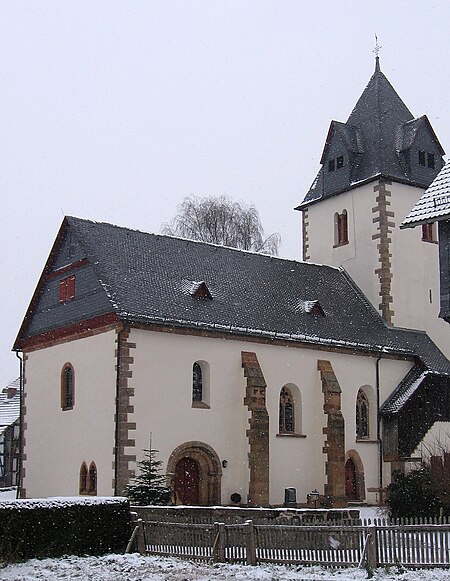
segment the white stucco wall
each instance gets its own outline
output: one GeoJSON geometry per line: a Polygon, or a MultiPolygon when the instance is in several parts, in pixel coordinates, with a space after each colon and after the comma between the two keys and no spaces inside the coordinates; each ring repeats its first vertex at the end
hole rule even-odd
{"type": "Polygon", "coordinates": [[[431,243],[422,241],[422,227],[400,230],[399,226],[424,191],[401,184],[392,184],[392,207],[395,214],[394,220],[396,225],[392,233],[392,268],[393,274],[392,289],[394,316],[394,324],[398,326],[414,328],[425,330],[445,354],[450,358],[450,325],[438,318],[440,306],[438,244],[431,243]]]}
{"type": "Polygon", "coordinates": [[[372,209],[375,205],[375,194],[373,190],[373,184],[367,184],[360,187],[332,197],[312,205],[308,208],[308,217],[309,261],[338,267],[343,266],[374,306],[378,308],[379,299],[378,294],[379,290],[378,283],[373,274],[375,266],[378,261],[378,254],[376,246],[372,239],[375,229],[372,219],[372,209]],[[348,244],[334,247],[334,216],[336,212],[341,214],[344,208],[347,212],[348,228],[348,244]]]}
{"type": "MultiPolygon", "coordinates": [[[[248,412],[244,405],[245,381],[241,364],[241,351],[252,351],[256,353],[268,386],[266,400],[270,421],[270,503],[283,504],[285,487],[296,487],[298,502],[304,502],[308,493],[315,488],[322,492],[325,481],[325,456],[322,450],[324,442],[323,429],[326,425],[326,417],[323,413],[323,398],[320,374],[317,370],[317,359],[330,360],[342,389],[342,408],[346,424],[346,450],[356,449],[364,465],[366,488],[375,488],[378,484],[378,445],[376,441],[376,420],[371,430],[371,442],[356,442],[355,407],[358,390],[365,385],[376,387],[376,358],[355,356],[328,352],[221,339],[132,330],[130,340],[138,345],[132,354],[134,358],[130,385],[136,391],[132,401],[135,411],[129,419],[137,423],[136,452],[139,459],[142,449],[147,448],[151,431],[153,448],[158,449],[165,466],[172,451],[185,442],[198,440],[212,447],[221,461],[227,459],[228,465],[223,469],[222,488],[222,503],[229,503],[231,494],[236,491],[246,500],[249,475],[247,462],[248,442],[246,435],[248,412]],[[301,395],[302,438],[290,437],[277,437],[279,394],[285,384],[293,384],[299,388],[301,395]],[[208,361],[210,370],[210,409],[196,409],[191,407],[192,389],[192,364],[198,360],[208,361]]],[[[382,398],[393,389],[411,366],[410,362],[387,360],[381,362],[381,386],[382,398]]],[[[375,492],[367,495],[369,501],[375,501],[375,492]]]]}
{"type": "MultiPolygon", "coordinates": [[[[394,312],[393,322],[395,326],[425,330],[445,354],[450,358],[450,326],[439,318],[439,278],[438,245],[422,241],[422,228],[400,230],[399,226],[424,191],[419,188],[393,182],[387,189],[391,191],[389,211],[395,214],[390,220],[396,225],[392,229],[390,249],[393,276],[391,290],[393,299],[392,308],[394,312]]],[[[378,310],[380,286],[375,270],[379,268],[378,239],[372,240],[379,224],[373,222],[377,193],[372,190],[377,182],[372,182],[312,205],[308,208],[308,237],[310,262],[343,266],[374,306],[378,310]],[[349,243],[334,249],[334,213],[347,210],[349,243]]]]}
{"type": "Polygon", "coordinates": [[[93,460],[97,467],[99,495],[112,495],[114,430],[115,374],[115,332],[110,332],[69,342],[29,353],[25,369],[26,441],[24,466],[25,470],[24,485],[28,497],[70,496],[79,494],[79,471],[83,461],[89,466],[93,460]],[[75,376],[75,404],[72,410],[61,411],[61,370],[67,361],[73,365],[75,376]]]}
{"type": "MultiPolygon", "coordinates": [[[[283,504],[285,487],[296,487],[298,502],[305,502],[307,494],[315,488],[322,492],[326,479],[323,429],[328,421],[323,412],[323,396],[320,374],[317,369],[318,359],[330,361],[342,390],[342,410],[345,421],[345,449],[357,451],[364,467],[366,489],[378,487],[378,444],[376,440],[376,358],[286,346],[131,329],[129,341],[136,344],[130,354],[134,359],[128,386],[135,390],[130,403],[134,408],[127,421],[136,422],[137,431],[130,431],[130,438],[135,440],[135,447],[126,448],[125,453],[134,454],[140,460],[152,434],[152,447],[159,450],[164,472],[171,453],[185,442],[200,441],[213,448],[220,460],[227,460],[227,467],[223,468],[221,502],[229,505],[232,492],[238,492],[246,502],[249,481],[247,428],[249,414],[244,402],[246,387],[241,358],[241,351],[255,351],[267,384],[266,403],[270,419],[270,504],[283,504]],[[278,437],[279,394],[282,387],[287,384],[301,395],[301,403],[296,401],[296,423],[304,437],[278,437]],[[200,360],[209,363],[210,381],[210,409],[192,408],[192,364],[200,360]],[[361,386],[365,388],[371,403],[369,442],[356,441],[355,409],[357,393],[361,386]]],[[[98,495],[112,494],[115,397],[115,333],[110,332],[65,343],[30,353],[26,363],[26,434],[25,486],[29,497],[64,495],[78,495],[79,470],[82,462],[95,462],[98,470],[98,495]],[[60,373],[65,362],[71,362],[75,371],[75,404],[73,410],[62,411],[60,407],[60,373]]],[[[383,359],[380,363],[380,402],[384,400],[411,367],[411,362],[383,359]]],[[[366,500],[376,502],[376,492],[366,492],[366,500]]]]}

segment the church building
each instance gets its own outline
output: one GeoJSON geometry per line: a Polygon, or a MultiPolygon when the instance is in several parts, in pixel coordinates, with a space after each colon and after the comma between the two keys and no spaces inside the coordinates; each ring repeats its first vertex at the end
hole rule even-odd
{"type": "Polygon", "coordinates": [[[426,117],[414,118],[381,71],[377,57],[375,72],[346,123],[331,122],[317,178],[299,208],[303,215],[303,261],[294,261],[65,216],[13,348],[23,353],[23,459],[22,492],[23,497],[122,494],[150,442],[157,449],[178,504],[282,506],[287,488],[295,488],[297,503],[305,503],[309,493],[317,488],[324,506],[344,506],[350,501],[379,502],[394,469],[401,469],[434,423],[449,420],[450,363],[442,351],[448,344],[448,325],[438,319],[438,283],[431,271],[438,263],[435,231],[400,231],[398,226],[442,166],[443,151],[426,117]]]}

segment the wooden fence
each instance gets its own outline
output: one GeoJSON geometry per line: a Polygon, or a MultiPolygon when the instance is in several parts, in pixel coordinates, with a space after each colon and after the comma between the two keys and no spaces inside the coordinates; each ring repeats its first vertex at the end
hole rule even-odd
{"type": "Polygon", "coordinates": [[[287,525],[254,524],[251,519],[241,524],[197,524],[139,521],[129,545],[130,550],[135,537],[142,553],[208,561],[243,563],[251,564],[264,563],[313,565],[318,564],[329,567],[343,567],[367,565],[371,567],[398,565],[414,568],[437,567],[450,567],[450,525],[447,520],[398,521],[394,522],[382,519],[358,521],[347,524],[287,525]]]}

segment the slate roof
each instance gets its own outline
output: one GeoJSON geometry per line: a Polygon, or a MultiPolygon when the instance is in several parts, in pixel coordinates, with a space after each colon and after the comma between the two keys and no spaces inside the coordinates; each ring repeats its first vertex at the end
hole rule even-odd
{"type": "Polygon", "coordinates": [[[0,392],[0,435],[9,426],[11,425],[19,419],[20,411],[20,379],[17,379],[12,382],[0,392]],[[12,397],[8,398],[8,389],[15,389],[17,393],[12,397]]]}
{"type": "Polygon", "coordinates": [[[416,119],[414,117],[380,69],[379,60],[377,56],[375,71],[359,99],[345,124],[333,121],[331,125],[321,162],[323,164],[331,131],[333,127],[339,130],[349,151],[354,157],[348,183],[341,185],[337,191],[326,192],[324,186],[324,166],[320,169],[310,189],[297,209],[301,208],[330,195],[335,195],[380,176],[422,187],[428,187],[429,183],[417,183],[402,166],[399,153],[410,147],[420,127],[425,123],[430,131],[441,154],[445,153],[436,137],[426,116],[416,119]]]}
{"type": "Polygon", "coordinates": [[[395,414],[400,412],[414,393],[432,383],[434,378],[439,376],[446,380],[442,385],[450,389],[450,362],[436,346],[425,332],[405,329],[391,329],[405,345],[414,349],[421,362],[413,367],[381,406],[379,411],[383,414],[395,414]]]}
{"type": "Polygon", "coordinates": [[[450,218],[450,160],[442,169],[428,188],[401,224],[400,228],[414,227],[420,224],[442,220],[446,220],[450,218]]]}
{"type": "Polygon", "coordinates": [[[384,403],[380,406],[380,412],[385,415],[398,413],[408,401],[411,396],[418,390],[426,377],[432,373],[416,365],[408,373],[398,386],[388,397],[384,403]]]}
{"type": "Polygon", "coordinates": [[[411,357],[418,356],[428,365],[450,375],[450,363],[424,333],[420,334],[421,341],[414,340],[412,333],[388,328],[380,316],[344,271],[333,267],[293,261],[174,237],[151,234],[103,223],[99,223],[67,216],[62,225],[75,234],[110,302],[112,311],[122,320],[130,323],[157,324],[290,341],[411,357]],[[192,290],[199,281],[203,281],[212,298],[193,296],[192,290]],[[316,309],[304,308],[316,302],[321,306],[316,309]]]}

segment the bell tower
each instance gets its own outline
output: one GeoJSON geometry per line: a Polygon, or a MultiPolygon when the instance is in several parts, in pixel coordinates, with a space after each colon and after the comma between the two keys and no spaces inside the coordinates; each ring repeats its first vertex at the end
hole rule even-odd
{"type": "Polygon", "coordinates": [[[439,309],[439,276],[437,236],[436,225],[408,231],[398,229],[400,224],[443,166],[444,151],[426,116],[414,117],[381,70],[377,49],[375,61],[375,70],[346,122],[331,121],[320,161],[321,167],[311,187],[296,210],[302,211],[303,241],[303,260],[341,267],[347,271],[388,325],[426,330],[444,352],[450,355],[450,335],[446,325],[438,319],[439,309]]]}

